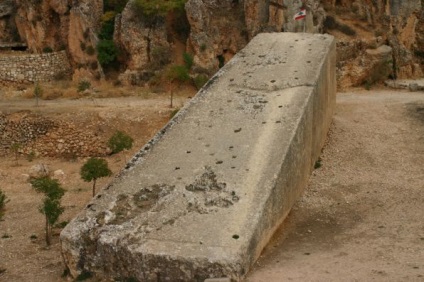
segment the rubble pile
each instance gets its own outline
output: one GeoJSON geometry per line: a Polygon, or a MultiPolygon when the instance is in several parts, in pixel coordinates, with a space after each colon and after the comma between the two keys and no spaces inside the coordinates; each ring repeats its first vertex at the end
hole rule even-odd
{"type": "Polygon", "coordinates": [[[21,154],[26,155],[54,157],[60,157],[68,159],[74,159],[78,157],[103,156],[109,153],[110,149],[107,147],[103,137],[90,131],[80,128],[71,122],[63,121],[59,120],[55,121],[38,115],[23,113],[8,115],[0,114],[0,155],[12,154],[15,149],[21,154]]]}

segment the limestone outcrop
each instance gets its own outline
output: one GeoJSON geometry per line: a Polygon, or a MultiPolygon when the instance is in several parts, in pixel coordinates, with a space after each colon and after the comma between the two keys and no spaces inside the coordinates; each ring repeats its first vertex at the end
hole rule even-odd
{"type": "MultiPolygon", "coordinates": [[[[0,38],[4,41],[22,41],[26,43],[30,52],[37,53],[64,50],[66,49],[75,69],[77,67],[85,66],[96,60],[95,54],[89,54],[85,51],[87,46],[95,47],[97,42],[96,35],[99,29],[100,20],[103,10],[103,0],[84,0],[72,1],[46,0],[38,1],[14,0],[15,11],[9,16],[13,24],[8,30],[12,35],[6,36],[8,32],[0,30],[0,38]]],[[[5,10],[0,7],[1,11],[5,10]]]]}
{"type": "Polygon", "coordinates": [[[332,15],[343,16],[346,23],[352,26],[356,23],[360,28],[355,30],[359,33],[353,38],[339,38],[339,56],[343,58],[338,61],[338,85],[341,89],[352,86],[357,86],[369,83],[369,78],[375,75],[375,60],[370,60],[366,49],[375,49],[384,44],[389,45],[392,49],[391,54],[387,54],[377,65],[383,66],[389,59],[393,69],[389,77],[402,79],[420,77],[423,75],[422,68],[422,59],[417,58],[424,46],[422,38],[422,33],[424,26],[422,19],[422,5],[420,0],[402,1],[398,0],[384,1],[369,1],[365,0],[347,1],[323,1],[327,10],[332,10],[332,15]],[[368,33],[363,31],[368,29],[368,33]]]}
{"type": "Polygon", "coordinates": [[[150,65],[155,64],[160,65],[160,60],[166,60],[170,56],[171,46],[167,31],[165,19],[158,18],[152,22],[143,17],[134,7],[134,1],[130,0],[121,14],[115,20],[115,27],[114,40],[126,57],[124,64],[126,64],[126,72],[119,78],[124,81],[129,80],[133,72],[137,71],[141,72],[150,67],[155,68],[150,65]]]}
{"type": "Polygon", "coordinates": [[[0,3],[0,42],[9,42],[18,41],[20,40],[13,35],[16,31],[16,26],[14,22],[13,15],[16,8],[15,4],[13,0],[6,0],[1,2],[0,3]]]}
{"type": "MultiPolygon", "coordinates": [[[[181,64],[182,52],[192,53],[194,60],[193,72],[212,74],[227,62],[257,34],[263,32],[300,32],[317,33],[328,32],[325,23],[329,16],[338,18],[341,22],[357,31],[357,35],[349,36],[330,33],[337,37],[341,48],[340,53],[349,49],[348,54],[341,54],[346,58],[338,63],[338,87],[343,88],[364,84],[363,77],[368,77],[373,69],[370,65],[365,50],[377,48],[384,44],[392,48],[393,77],[403,79],[423,76],[424,54],[424,15],[421,0],[402,1],[398,0],[295,0],[291,1],[283,0],[262,1],[258,0],[187,0],[184,18],[188,20],[186,36],[176,39],[175,34],[175,27],[181,25],[172,12],[162,19],[153,21],[143,19],[142,13],[134,10],[134,0],[130,0],[121,14],[116,15],[114,39],[115,44],[120,50],[120,66],[121,70],[120,81],[129,84],[138,84],[149,79],[160,67],[170,62],[181,64]],[[296,21],[292,18],[302,8],[306,8],[307,15],[304,20],[296,21]],[[346,59],[352,52],[356,55],[346,59]],[[357,77],[358,70],[362,75],[357,77]]],[[[74,70],[74,80],[83,77],[101,77],[102,71],[98,63],[95,48],[97,44],[103,10],[103,0],[42,0],[38,1],[18,0],[5,0],[0,3],[0,42],[25,42],[31,52],[38,53],[51,49],[55,51],[66,49],[74,70]]]]}

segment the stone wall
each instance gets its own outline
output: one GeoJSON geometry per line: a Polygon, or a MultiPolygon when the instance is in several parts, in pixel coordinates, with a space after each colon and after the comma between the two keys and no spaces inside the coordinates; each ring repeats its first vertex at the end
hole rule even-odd
{"type": "Polygon", "coordinates": [[[9,56],[0,56],[0,84],[15,83],[24,83],[40,81],[50,81],[58,77],[62,77],[71,74],[71,67],[65,50],[60,52],[41,54],[15,55],[9,56]]]}

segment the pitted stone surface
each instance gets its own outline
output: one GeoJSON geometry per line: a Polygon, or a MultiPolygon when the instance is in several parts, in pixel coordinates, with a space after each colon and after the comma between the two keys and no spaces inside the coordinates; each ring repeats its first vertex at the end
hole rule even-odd
{"type": "Polygon", "coordinates": [[[275,33],[259,35],[210,80],[194,99],[130,161],[119,177],[101,191],[83,211],[61,233],[63,256],[73,276],[84,271],[93,273],[103,279],[135,279],[139,281],[203,281],[209,278],[242,279],[304,188],[313,166],[318,157],[331,121],[335,98],[335,43],[333,37],[325,35],[275,33]]]}

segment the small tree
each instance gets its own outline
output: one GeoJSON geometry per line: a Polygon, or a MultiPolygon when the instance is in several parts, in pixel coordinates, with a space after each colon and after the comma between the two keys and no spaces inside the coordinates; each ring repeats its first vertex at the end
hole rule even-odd
{"type": "Polygon", "coordinates": [[[116,131],[109,139],[107,144],[110,149],[111,149],[112,153],[113,154],[118,153],[126,149],[128,150],[132,148],[133,141],[134,141],[132,137],[131,137],[127,134],[121,131],[116,131]]]}
{"type": "Polygon", "coordinates": [[[2,218],[4,209],[5,207],[7,197],[6,196],[2,190],[0,188],[0,219],[2,218]]]}
{"type": "Polygon", "coordinates": [[[170,106],[172,109],[173,105],[173,95],[175,83],[178,88],[181,84],[189,80],[190,79],[189,72],[189,71],[186,66],[178,65],[171,65],[167,70],[165,74],[165,75],[169,82],[170,98],[170,106]]]}
{"type": "Polygon", "coordinates": [[[63,213],[64,209],[61,205],[61,199],[64,195],[65,191],[56,179],[52,179],[48,176],[37,178],[31,180],[32,187],[38,192],[42,192],[45,196],[43,200],[43,204],[39,208],[40,212],[45,215],[46,222],[45,223],[46,241],[47,245],[50,245],[50,241],[52,228],[57,221],[60,215],[63,213]]]}
{"type": "Polygon", "coordinates": [[[34,89],[34,96],[36,100],[36,104],[37,108],[39,104],[39,98],[41,98],[43,93],[43,89],[42,88],[38,82],[36,82],[34,89]]]}
{"type": "Polygon", "coordinates": [[[108,166],[108,164],[106,160],[102,158],[98,158],[92,157],[81,167],[80,173],[81,177],[84,181],[89,182],[93,181],[93,185],[92,190],[93,198],[95,195],[95,190],[96,180],[99,178],[110,176],[112,175],[112,173],[108,166]]]}
{"type": "Polygon", "coordinates": [[[15,165],[18,165],[19,151],[21,148],[22,147],[20,143],[13,143],[11,146],[11,150],[13,151],[15,158],[15,165]]]}

